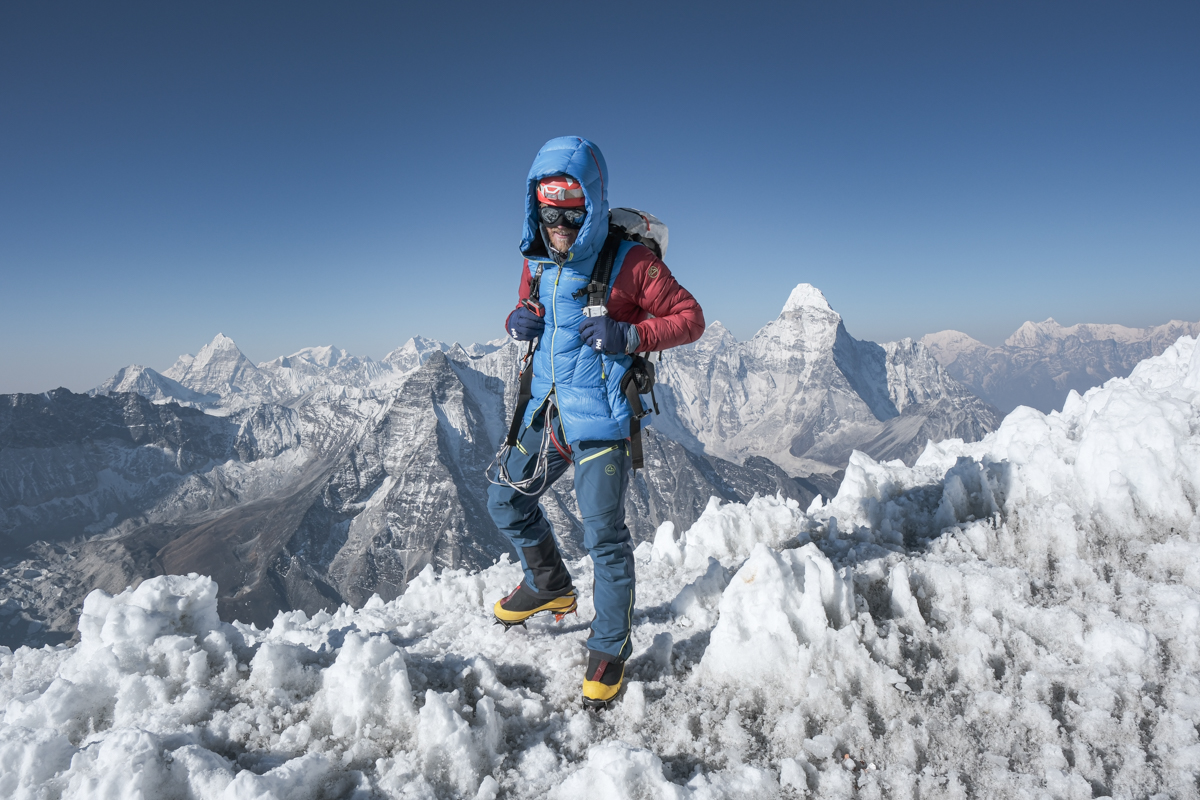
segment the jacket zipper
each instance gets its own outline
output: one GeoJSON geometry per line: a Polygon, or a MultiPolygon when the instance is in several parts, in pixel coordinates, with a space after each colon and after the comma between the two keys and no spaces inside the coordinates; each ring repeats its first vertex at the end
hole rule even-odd
{"type": "MultiPolygon", "coordinates": [[[[547,395],[535,410],[530,419],[536,418],[537,414],[540,413],[545,406],[551,395],[555,393],[554,371],[553,344],[556,331],[552,331],[552,338],[550,355],[551,359],[552,385],[547,395]]],[[[556,325],[556,307],[555,303],[557,292],[552,292],[552,314],[556,325]]],[[[558,284],[558,276],[556,276],[554,287],[556,291],[558,284]]],[[[559,275],[561,275],[561,264],[559,267],[559,275]]],[[[528,430],[528,425],[521,431],[528,430]]],[[[565,427],[564,429],[564,439],[565,437],[565,427]]]]}
{"type": "MultiPolygon", "coordinates": [[[[556,395],[556,379],[554,369],[555,342],[557,331],[557,304],[558,288],[563,267],[560,263],[556,276],[554,286],[554,291],[552,297],[552,311],[554,327],[552,333],[550,353],[551,363],[551,374],[552,382],[550,393],[556,395]]],[[[560,405],[559,417],[560,425],[562,429],[564,439],[568,442],[570,441],[566,431],[560,405]]]]}

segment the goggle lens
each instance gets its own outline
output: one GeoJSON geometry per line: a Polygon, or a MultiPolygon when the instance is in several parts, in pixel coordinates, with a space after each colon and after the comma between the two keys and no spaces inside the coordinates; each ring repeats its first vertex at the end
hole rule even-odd
{"type": "Polygon", "coordinates": [[[562,208],[550,206],[540,206],[538,210],[540,221],[547,226],[552,227],[562,224],[574,228],[581,228],[588,213],[585,208],[562,208]]]}

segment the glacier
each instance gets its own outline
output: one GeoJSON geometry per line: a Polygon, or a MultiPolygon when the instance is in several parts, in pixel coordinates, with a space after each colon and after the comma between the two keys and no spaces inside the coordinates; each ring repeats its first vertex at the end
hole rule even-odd
{"type": "MultiPolygon", "coordinates": [[[[591,594],[582,580],[579,617],[506,632],[490,623],[490,604],[521,579],[508,559],[481,570],[423,568],[401,597],[316,613],[280,612],[267,627],[220,620],[215,581],[200,574],[157,576],[116,594],[94,591],[84,603],[78,644],[0,651],[0,793],[7,797],[369,798],[404,797],[716,798],[721,797],[1197,797],[1200,780],[1200,353],[1194,338],[1183,338],[1124,377],[1068,398],[1061,412],[1019,408],[979,441],[930,442],[912,464],[851,452],[839,491],[806,505],[778,495],[724,503],[714,498],[686,531],[667,522],[637,548],[639,595],[626,687],[616,707],[597,715],[578,703],[591,594]]],[[[570,564],[577,576],[591,568],[585,557],[570,564]]]]}

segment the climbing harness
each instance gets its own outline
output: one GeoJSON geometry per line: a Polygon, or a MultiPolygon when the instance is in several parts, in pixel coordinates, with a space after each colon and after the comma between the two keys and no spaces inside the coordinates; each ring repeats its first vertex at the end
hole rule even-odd
{"type": "MultiPolygon", "coordinates": [[[[513,417],[505,441],[484,472],[491,484],[507,486],[526,496],[536,496],[541,494],[547,486],[549,449],[552,444],[563,454],[563,449],[554,435],[553,428],[554,405],[552,396],[548,398],[549,404],[546,413],[546,422],[539,447],[538,457],[533,474],[527,479],[514,481],[508,473],[507,462],[510,451],[515,447],[523,450],[519,442],[520,425],[532,396],[533,358],[536,343],[530,340],[525,354],[522,358],[518,381],[518,394],[513,417]]],[[[521,305],[536,315],[544,318],[545,309],[540,300],[540,282],[545,266],[539,261],[530,285],[529,297],[522,299],[521,305]]]]}

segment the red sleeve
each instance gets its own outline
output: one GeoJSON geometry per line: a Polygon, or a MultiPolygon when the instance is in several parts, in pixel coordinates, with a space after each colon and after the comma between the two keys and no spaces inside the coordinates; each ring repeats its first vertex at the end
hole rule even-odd
{"type": "Polygon", "coordinates": [[[614,283],[608,304],[610,316],[619,321],[636,323],[640,341],[638,352],[658,351],[696,341],[703,334],[705,323],[702,309],[692,295],[676,281],[666,264],[644,246],[638,245],[630,249],[614,283]]]}
{"type": "MultiPolygon", "coordinates": [[[[520,307],[521,301],[529,297],[531,293],[532,276],[529,270],[528,260],[525,260],[521,273],[521,277],[518,292],[518,301],[514,309],[520,307]]],[[[509,325],[508,321],[512,314],[511,310],[505,321],[505,330],[506,336],[509,332],[509,325]]]]}
{"type": "Polygon", "coordinates": [[[520,306],[520,302],[530,296],[531,290],[532,276],[529,267],[529,262],[525,260],[521,273],[521,277],[519,287],[519,294],[517,306],[520,306]]]}

